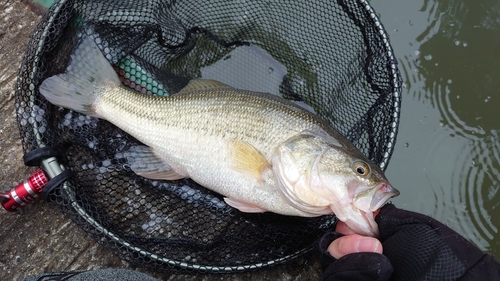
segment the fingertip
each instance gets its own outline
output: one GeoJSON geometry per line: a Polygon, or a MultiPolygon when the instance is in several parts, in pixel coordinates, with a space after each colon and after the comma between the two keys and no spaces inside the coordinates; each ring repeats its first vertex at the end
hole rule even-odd
{"type": "Polygon", "coordinates": [[[341,237],[335,240],[329,245],[328,250],[330,254],[336,259],[338,259],[348,254],[363,252],[372,252],[382,254],[383,250],[381,242],[374,238],[362,236],[357,234],[354,234],[341,237]]]}
{"type": "Polygon", "coordinates": [[[372,252],[382,254],[382,245],[380,241],[374,238],[368,237],[363,237],[358,239],[355,245],[355,249],[359,252],[372,252]]]}

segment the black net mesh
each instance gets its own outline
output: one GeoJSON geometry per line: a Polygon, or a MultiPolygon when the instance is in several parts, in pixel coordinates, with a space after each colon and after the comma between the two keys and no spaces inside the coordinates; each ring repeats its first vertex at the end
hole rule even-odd
{"type": "Polygon", "coordinates": [[[258,214],[243,214],[226,205],[221,196],[202,187],[190,180],[155,181],[136,176],[118,154],[138,144],[136,140],[108,122],[57,107],[47,102],[38,92],[39,85],[46,78],[65,71],[70,55],[82,36],[92,36],[126,85],[144,94],[167,96],[176,92],[194,78],[212,78],[238,88],[275,94],[306,104],[350,140],[366,155],[383,168],[387,166],[395,139],[399,114],[401,85],[399,73],[386,34],[372,9],[365,0],[309,1],[184,1],[135,0],[71,1],[61,0],[54,4],[36,29],[28,46],[19,76],[16,94],[17,115],[25,153],[44,159],[41,165],[46,168],[51,165],[72,171],[72,177],[50,192],[47,199],[55,204],[93,238],[125,260],[141,267],[164,271],[183,270],[218,272],[231,272],[260,268],[288,261],[314,248],[317,239],[336,222],[333,216],[310,218],[287,217],[270,213],[258,214]]]}

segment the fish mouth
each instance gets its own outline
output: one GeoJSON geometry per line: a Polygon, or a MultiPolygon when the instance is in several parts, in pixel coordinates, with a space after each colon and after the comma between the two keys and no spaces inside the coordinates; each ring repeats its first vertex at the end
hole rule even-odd
{"type": "Polygon", "coordinates": [[[372,189],[369,191],[365,191],[357,194],[353,196],[352,203],[353,205],[360,210],[366,213],[370,213],[375,211],[379,209],[391,198],[397,197],[400,193],[398,190],[388,183],[384,182],[377,187],[372,189]]]}
{"type": "Polygon", "coordinates": [[[352,204],[350,204],[351,211],[351,215],[344,217],[340,217],[336,214],[339,219],[340,220],[347,224],[347,226],[351,229],[356,233],[361,235],[373,237],[379,237],[379,231],[377,223],[375,221],[375,216],[374,212],[365,212],[357,208],[352,204]]]}
{"type": "Polygon", "coordinates": [[[397,197],[400,193],[398,190],[388,183],[382,183],[376,191],[374,192],[370,206],[370,210],[373,212],[378,210],[379,209],[391,198],[397,197]]]}
{"type": "Polygon", "coordinates": [[[344,219],[338,218],[343,221],[355,232],[362,235],[366,235],[374,237],[378,237],[379,233],[378,226],[375,221],[375,217],[378,213],[379,209],[391,198],[398,196],[400,194],[398,190],[390,185],[389,183],[385,182],[374,188],[369,192],[363,192],[355,195],[350,205],[351,210],[350,213],[356,215],[349,216],[345,216],[344,219]]]}

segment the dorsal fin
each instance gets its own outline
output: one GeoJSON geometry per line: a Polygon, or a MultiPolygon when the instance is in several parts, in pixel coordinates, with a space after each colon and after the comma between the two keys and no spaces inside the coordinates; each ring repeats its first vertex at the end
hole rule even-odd
{"type": "Polygon", "coordinates": [[[203,79],[193,79],[189,81],[189,82],[185,87],[181,89],[178,93],[184,93],[197,90],[219,89],[228,88],[232,88],[231,86],[215,80],[203,79]]]}

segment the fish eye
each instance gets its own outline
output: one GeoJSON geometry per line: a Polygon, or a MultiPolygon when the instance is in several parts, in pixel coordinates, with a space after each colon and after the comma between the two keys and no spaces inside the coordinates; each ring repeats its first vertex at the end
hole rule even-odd
{"type": "Polygon", "coordinates": [[[363,176],[367,176],[370,172],[370,168],[366,162],[362,161],[358,161],[353,164],[353,169],[358,175],[363,176]]]}

